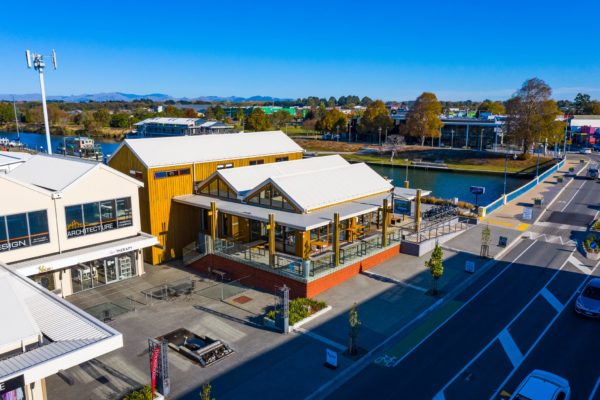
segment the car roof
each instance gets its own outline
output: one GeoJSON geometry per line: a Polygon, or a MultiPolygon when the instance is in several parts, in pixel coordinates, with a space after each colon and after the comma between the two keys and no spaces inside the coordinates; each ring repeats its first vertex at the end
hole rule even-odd
{"type": "Polygon", "coordinates": [[[518,394],[530,399],[535,400],[548,399],[552,399],[552,397],[556,392],[560,388],[554,383],[537,376],[529,376],[526,381],[524,385],[521,389],[518,394]]]}
{"type": "Polygon", "coordinates": [[[600,288],[600,278],[592,278],[589,282],[587,286],[590,286],[600,288]]]}

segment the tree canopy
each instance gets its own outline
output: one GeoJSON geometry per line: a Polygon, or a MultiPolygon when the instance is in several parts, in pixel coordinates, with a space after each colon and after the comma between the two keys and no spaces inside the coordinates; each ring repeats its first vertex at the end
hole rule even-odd
{"type": "Polygon", "coordinates": [[[393,122],[383,101],[377,100],[368,105],[360,120],[358,128],[360,133],[367,134],[373,134],[378,133],[379,128],[383,129],[391,129],[393,122]]]}
{"type": "Polygon", "coordinates": [[[442,106],[434,93],[423,92],[416,100],[412,107],[407,114],[404,129],[405,134],[421,138],[421,145],[424,145],[425,139],[439,137],[441,128],[443,124],[439,117],[442,111],[442,106]]]}
{"type": "Polygon", "coordinates": [[[537,78],[533,78],[524,82],[521,88],[506,103],[507,118],[505,124],[506,134],[517,142],[523,144],[523,154],[526,154],[533,143],[541,143],[547,140],[551,144],[560,142],[563,136],[564,123],[555,119],[560,113],[556,102],[550,98],[552,92],[550,87],[542,80],[537,78]]]}
{"type": "Polygon", "coordinates": [[[246,124],[246,128],[250,130],[257,131],[265,131],[271,129],[271,124],[270,120],[263,110],[259,108],[254,108],[250,115],[248,116],[246,124]]]}
{"type": "Polygon", "coordinates": [[[337,131],[336,127],[339,127],[339,130],[343,131],[347,125],[347,118],[344,113],[337,109],[330,109],[332,110],[327,110],[322,118],[317,121],[316,129],[322,132],[335,132],[337,131]]]}
{"type": "Polygon", "coordinates": [[[279,110],[270,115],[270,119],[273,126],[277,128],[281,128],[285,126],[286,124],[291,122],[293,119],[292,115],[288,112],[283,110],[279,110]]]}
{"type": "Polygon", "coordinates": [[[506,113],[506,110],[502,102],[498,101],[484,100],[478,107],[477,111],[482,112],[489,112],[495,115],[502,115],[506,113]]]}

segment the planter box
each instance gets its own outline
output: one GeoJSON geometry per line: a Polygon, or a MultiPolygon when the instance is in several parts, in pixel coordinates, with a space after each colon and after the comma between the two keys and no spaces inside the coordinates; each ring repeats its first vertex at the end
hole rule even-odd
{"type": "Polygon", "coordinates": [[[575,168],[573,167],[569,167],[569,172],[574,172],[575,168]]]}
{"type": "Polygon", "coordinates": [[[596,229],[594,229],[594,225],[600,220],[595,220],[590,224],[589,229],[590,233],[591,232],[600,234],[600,228],[596,229]]]}
{"type": "Polygon", "coordinates": [[[332,309],[332,307],[328,305],[324,308],[313,314],[299,321],[295,324],[294,325],[289,327],[290,332],[295,329],[299,328],[303,325],[315,319],[324,314],[332,309]]]}
{"type": "Polygon", "coordinates": [[[558,183],[562,183],[564,180],[564,176],[561,175],[556,177],[558,183]]]}
{"type": "Polygon", "coordinates": [[[600,260],[600,252],[588,252],[584,245],[583,248],[586,258],[595,261],[600,260]]]}
{"type": "Polygon", "coordinates": [[[539,207],[541,207],[544,203],[544,198],[542,197],[536,197],[538,198],[534,198],[534,206],[539,207]]]}
{"type": "Polygon", "coordinates": [[[264,318],[263,316],[263,325],[272,328],[277,328],[275,320],[269,318],[265,316],[264,318]]]}

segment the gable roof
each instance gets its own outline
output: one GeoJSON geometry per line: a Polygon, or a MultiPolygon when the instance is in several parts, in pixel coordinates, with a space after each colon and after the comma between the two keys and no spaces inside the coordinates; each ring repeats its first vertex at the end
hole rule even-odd
{"type": "Polygon", "coordinates": [[[50,155],[39,154],[32,157],[22,164],[8,173],[7,176],[17,181],[26,183],[51,191],[62,191],[92,171],[98,169],[102,169],[115,174],[139,186],[144,184],[101,163],[96,162],[50,155]]]}
{"type": "Polygon", "coordinates": [[[259,186],[247,194],[247,198],[258,192],[267,184],[272,184],[304,212],[308,212],[312,210],[385,192],[393,190],[393,185],[364,163],[349,164],[323,169],[293,174],[270,177],[259,186]]]}
{"type": "Polygon", "coordinates": [[[209,177],[206,181],[217,175],[221,177],[239,195],[243,196],[270,177],[317,171],[350,164],[339,155],[330,155],[332,156],[316,157],[284,162],[270,163],[259,165],[218,170],[209,177]]]}
{"type": "Polygon", "coordinates": [[[165,117],[156,117],[154,118],[149,118],[139,122],[133,125],[138,126],[146,124],[157,124],[174,125],[195,126],[200,124],[206,120],[199,118],[187,118],[165,117]]]}
{"type": "Polygon", "coordinates": [[[127,146],[144,165],[148,168],[216,161],[225,161],[234,159],[266,156],[299,152],[303,152],[302,148],[281,131],[267,131],[262,132],[183,136],[131,139],[126,139],[113,155],[112,158],[120,151],[123,146],[127,146]]]}

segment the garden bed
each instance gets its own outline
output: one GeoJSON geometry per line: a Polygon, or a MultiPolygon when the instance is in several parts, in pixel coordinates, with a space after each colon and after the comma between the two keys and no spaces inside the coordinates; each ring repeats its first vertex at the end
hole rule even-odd
{"type": "MultiPolygon", "coordinates": [[[[296,328],[313,319],[323,314],[331,309],[325,302],[307,298],[296,298],[298,299],[291,300],[289,304],[289,325],[291,329],[296,328]]],[[[280,309],[273,308],[267,312],[264,318],[264,323],[266,326],[275,327],[278,314],[282,313],[280,309]]]]}
{"type": "Polygon", "coordinates": [[[586,258],[593,260],[600,260],[600,237],[594,234],[590,234],[583,242],[583,248],[586,258]]]}

